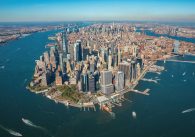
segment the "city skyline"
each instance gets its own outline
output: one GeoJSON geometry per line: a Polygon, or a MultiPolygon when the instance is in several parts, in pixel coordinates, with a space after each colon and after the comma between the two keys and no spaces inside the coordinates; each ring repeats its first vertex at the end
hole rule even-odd
{"type": "Polygon", "coordinates": [[[98,0],[100,1],[80,0],[66,1],[60,0],[56,2],[55,0],[40,0],[42,1],[35,0],[31,0],[27,1],[23,0],[19,1],[13,0],[2,1],[0,7],[0,22],[14,22],[49,21],[96,21],[107,20],[105,21],[113,20],[118,21],[122,20],[139,21],[159,21],[182,22],[195,22],[195,9],[192,7],[195,5],[195,1],[189,0],[185,0],[187,1],[182,0],[176,1],[177,0],[167,1],[169,0],[162,1],[146,0],[148,1],[140,0],[136,1],[120,0],[122,1],[117,0],[111,1],[113,0],[98,0]]]}

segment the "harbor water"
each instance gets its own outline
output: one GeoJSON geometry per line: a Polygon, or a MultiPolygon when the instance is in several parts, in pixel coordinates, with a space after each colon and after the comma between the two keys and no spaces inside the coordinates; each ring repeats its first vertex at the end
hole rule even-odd
{"type": "MultiPolygon", "coordinates": [[[[151,95],[147,96],[135,93],[129,93],[124,97],[129,100],[122,103],[122,107],[114,107],[115,118],[111,117],[107,112],[100,111],[98,108],[96,112],[86,109],[85,111],[75,108],[67,107],[61,104],[57,104],[43,96],[31,93],[26,89],[26,85],[30,82],[34,72],[35,60],[46,50],[45,46],[48,42],[48,37],[57,32],[55,31],[51,31],[47,32],[39,32],[18,40],[12,41],[3,46],[0,47],[0,128],[0,137],[12,137],[13,135],[6,129],[10,129],[21,134],[26,137],[100,137],[162,137],[195,137],[195,110],[188,113],[182,113],[182,111],[192,108],[195,108],[195,64],[171,62],[158,62],[157,64],[165,67],[165,71],[160,74],[152,73],[147,73],[145,78],[159,79],[157,83],[145,81],[140,81],[136,88],[138,90],[150,89],[149,94],[151,95]],[[132,117],[132,112],[135,112],[136,117],[132,117]]],[[[187,60],[195,60],[195,57],[191,56],[185,56],[183,57],[175,57],[176,59],[187,60]]]]}

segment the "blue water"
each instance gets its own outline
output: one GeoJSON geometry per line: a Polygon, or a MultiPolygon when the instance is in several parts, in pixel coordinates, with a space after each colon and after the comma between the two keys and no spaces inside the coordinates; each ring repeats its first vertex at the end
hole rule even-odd
{"type": "MultiPolygon", "coordinates": [[[[143,90],[147,88],[151,88],[150,96],[146,96],[134,93],[130,93],[125,97],[133,101],[132,103],[125,101],[122,107],[118,107],[113,110],[116,114],[115,120],[108,113],[100,111],[98,108],[96,112],[91,110],[81,111],[75,108],[68,108],[61,104],[58,104],[40,95],[34,94],[25,89],[33,74],[34,70],[35,61],[46,50],[45,45],[48,41],[47,37],[55,33],[53,30],[49,32],[44,32],[36,33],[24,38],[14,41],[9,42],[6,46],[0,47],[0,66],[5,66],[5,69],[0,68],[0,125],[21,133],[26,137],[47,137],[51,136],[60,137],[128,137],[177,137],[195,137],[195,111],[190,113],[182,114],[181,111],[194,107],[195,107],[195,78],[192,74],[195,70],[195,64],[168,62],[165,64],[161,62],[157,64],[165,66],[166,70],[160,75],[152,73],[147,73],[146,78],[152,78],[157,77],[160,79],[159,84],[141,81],[135,89],[143,90]],[[43,128],[35,128],[27,126],[22,122],[22,118],[28,119],[38,126],[43,128]],[[135,120],[132,116],[132,111],[137,112],[137,117],[135,120]],[[182,76],[183,72],[187,72],[185,76],[182,76]],[[175,75],[172,79],[171,75],[175,75]]],[[[9,133],[1,129],[0,130],[0,137],[13,137],[9,133]]],[[[183,59],[195,60],[195,57],[189,56],[185,56],[183,59]]]]}

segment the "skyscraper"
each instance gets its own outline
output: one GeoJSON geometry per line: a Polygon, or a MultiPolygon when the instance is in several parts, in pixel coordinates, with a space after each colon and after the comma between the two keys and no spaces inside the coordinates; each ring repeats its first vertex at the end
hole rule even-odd
{"type": "Polygon", "coordinates": [[[67,38],[66,29],[62,34],[62,48],[64,56],[64,58],[67,58],[68,49],[67,38]]]}
{"type": "Polygon", "coordinates": [[[89,81],[88,74],[86,73],[81,75],[81,79],[82,91],[84,92],[88,92],[89,91],[89,87],[88,84],[89,86],[89,81]]]}
{"type": "Polygon", "coordinates": [[[137,77],[136,73],[137,75],[136,62],[137,61],[131,61],[131,68],[130,73],[131,71],[130,76],[130,82],[133,82],[137,77]]]}
{"type": "Polygon", "coordinates": [[[59,56],[59,62],[62,73],[64,73],[64,66],[63,57],[63,53],[60,53],[59,56]]]}
{"type": "Polygon", "coordinates": [[[81,61],[82,59],[82,55],[81,42],[82,41],[78,40],[77,41],[74,45],[74,61],[81,61]]]}
{"type": "Polygon", "coordinates": [[[138,46],[134,45],[132,47],[132,53],[133,57],[136,57],[137,55],[137,47],[138,46]]]}
{"type": "Polygon", "coordinates": [[[121,61],[121,55],[119,45],[118,48],[118,65],[121,61]]]}
{"type": "Polygon", "coordinates": [[[96,87],[94,86],[96,86],[94,77],[93,76],[89,76],[89,91],[91,92],[95,92],[96,87]]]}
{"type": "Polygon", "coordinates": [[[102,71],[101,74],[101,85],[102,93],[105,93],[103,94],[108,95],[114,92],[114,88],[112,82],[112,72],[107,70],[108,71],[102,71]]]}
{"type": "Polygon", "coordinates": [[[125,82],[127,85],[130,80],[131,74],[131,64],[127,62],[122,62],[124,63],[120,63],[119,66],[119,71],[122,71],[124,73],[125,81],[125,82]]]}
{"type": "Polygon", "coordinates": [[[47,51],[43,53],[45,54],[42,56],[44,56],[44,60],[47,66],[49,63],[49,55],[47,51]]]}
{"type": "Polygon", "coordinates": [[[120,91],[124,89],[124,83],[125,85],[124,80],[124,73],[122,71],[118,71],[115,76],[115,87],[117,91],[120,91]]]}
{"type": "Polygon", "coordinates": [[[110,70],[112,67],[112,55],[109,55],[108,58],[108,69],[110,70]]]}

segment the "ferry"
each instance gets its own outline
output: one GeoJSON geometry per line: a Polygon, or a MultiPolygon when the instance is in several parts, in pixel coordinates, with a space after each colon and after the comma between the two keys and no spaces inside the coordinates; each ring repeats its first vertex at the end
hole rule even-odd
{"type": "Polygon", "coordinates": [[[134,110],[132,113],[133,118],[136,118],[136,112],[134,110]]]}
{"type": "Polygon", "coordinates": [[[106,105],[102,105],[101,109],[106,111],[110,113],[111,112],[112,112],[111,108],[110,108],[106,105]]]}
{"type": "Polygon", "coordinates": [[[186,75],[186,73],[185,71],[182,75],[184,75],[182,76],[186,75]]]}

